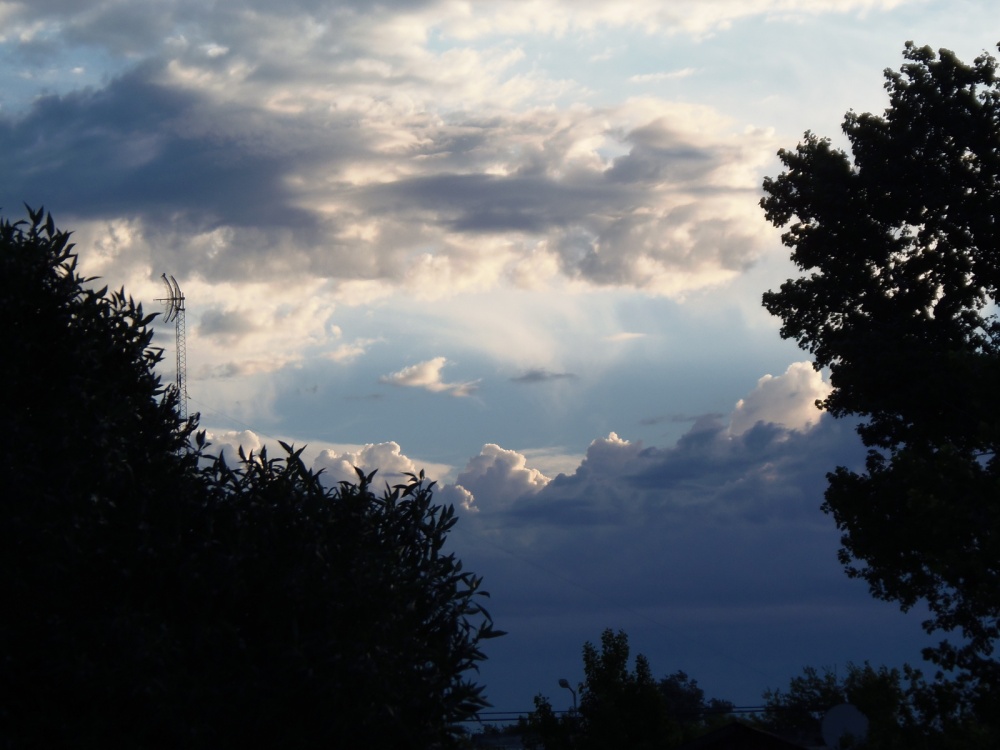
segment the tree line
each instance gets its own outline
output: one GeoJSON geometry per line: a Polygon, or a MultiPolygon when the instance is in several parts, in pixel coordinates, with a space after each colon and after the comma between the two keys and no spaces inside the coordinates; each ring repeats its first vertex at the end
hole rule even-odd
{"type": "Polygon", "coordinates": [[[768,688],[762,693],[763,705],[749,712],[724,699],[708,698],[695,680],[681,670],[655,680],[649,661],[640,653],[632,661],[626,632],[607,629],[602,633],[599,647],[587,641],[582,649],[584,678],[573,693],[580,699],[569,712],[556,712],[547,696],[536,695],[534,710],[505,731],[518,734],[528,750],[596,750],[613,747],[653,750],[673,750],[736,721],[763,731],[800,748],[825,747],[821,723],[829,710],[847,703],[857,708],[869,722],[865,737],[846,741],[843,747],[864,747],[873,750],[926,750],[994,747],[999,736],[993,721],[983,721],[959,684],[941,679],[926,679],[922,672],[906,664],[901,668],[848,663],[842,673],[829,668],[806,667],[783,688],[768,688]]]}

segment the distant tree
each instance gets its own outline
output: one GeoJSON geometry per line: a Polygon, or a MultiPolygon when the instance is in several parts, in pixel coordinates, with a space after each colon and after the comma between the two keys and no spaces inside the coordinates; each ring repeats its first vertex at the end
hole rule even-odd
{"type": "Polygon", "coordinates": [[[580,687],[580,712],[585,748],[649,748],[668,747],[675,741],[679,727],[667,716],[665,700],[653,676],[647,659],[643,654],[636,654],[634,670],[629,671],[628,665],[630,653],[627,634],[606,629],[602,634],[600,651],[589,641],[583,647],[583,657],[585,680],[580,687]]]}
{"type": "Polygon", "coordinates": [[[630,651],[626,632],[607,629],[602,633],[600,651],[589,641],[583,647],[585,681],[579,685],[580,702],[579,711],[557,716],[546,697],[535,697],[535,709],[521,727],[535,739],[535,745],[550,750],[613,748],[670,748],[718,724],[723,712],[733,709],[731,703],[714,699],[706,701],[696,681],[679,671],[658,682],[653,678],[647,659],[641,654],[636,654],[634,670],[629,669],[630,651]]]}
{"type": "Polygon", "coordinates": [[[977,719],[970,703],[971,696],[963,693],[955,683],[941,680],[928,683],[920,671],[905,665],[902,669],[875,668],[866,662],[862,665],[848,663],[843,676],[830,669],[805,668],[801,675],[792,678],[787,690],[769,689],[764,692],[765,711],[754,719],[757,725],[807,746],[822,745],[821,722],[826,713],[836,706],[848,703],[860,710],[869,721],[867,738],[863,746],[872,750],[970,750],[995,746],[997,737],[990,729],[977,719]]]}
{"type": "Polygon", "coordinates": [[[0,747],[208,747],[233,746],[430,748],[457,744],[457,724],[487,705],[481,688],[467,677],[483,657],[481,641],[500,635],[481,603],[480,580],[444,549],[455,511],[433,503],[433,486],[420,475],[378,493],[371,489],[372,474],[328,488],[289,445],[281,458],[240,453],[237,465],[210,456],[196,420],[178,418],[175,390],[163,387],[154,370],[161,352],[151,347],[152,318],[122,292],[93,291],[78,273],[69,234],[56,229],[51,217],[30,209],[27,222],[0,221],[0,310],[8,330],[8,355],[0,359],[3,390],[0,429],[8,442],[0,456],[5,477],[0,524],[0,747]]]}
{"type": "Polygon", "coordinates": [[[773,225],[786,228],[783,239],[803,275],[764,295],[764,307],[782,319],[781,333],[813,354],[816,368],[829,368],[833,390],[821,405],[835,417],[859,417],[858,431],[869,450],[864,472],[840,467],[830,474],[824,507],[843,532],[840,557],[851,576],[864,578],[875,597],[896,602],[906,611],[922,600],[930,609],[926,630],[958,633],[958,644],[945,643],[924,653],[946,669],[957,669],[977,681],[983,716],[1000,716],[1000,667],[992,653],[1000,633],[1000,446],[1000,323],[995,315],[1000,281],[1000,87],[995,59],[985,54],[966,66],[951,52],[906,44],[901,72],[885,72],[890,105],[883,115],[847,113],[843,125],[853,156],[809,132],[795,150],[778,152],[787,171],[764,182],[763,208],[773,225]]]}
{"type": "Polygon", "coordinates": [[[685,738],[691,738],[707,729],[723,724],[730,719],[729,714],[734,710],[734,704],[730,701],[713,698],[706,700],[704,691],[695,680],[680,670],[661,679],[658,684],[666,702],[666,713],[682,727],[685,738]]]}
{"type": "Polygon", "coordinates": [[[526,717],[522,717],[518,722],[523,738],[523,744],[530,750],[574,750],[579,747],[582,740],[579,714],[575,711],[560,715],[555,712],[548,698],[539,694],[534,697],[534,710],[526,717]]]}
{"type": "Polygon", "coordinates": [[[770,731],[808,745],[821,745],[823,740],[820,730],[821,721],[828,711],[838,705],[849,703],[857,707],[869,720],[869,746],[879,748],[902,747],[903,728],[914,726],[915,720],[899,670],[882,667],[876,669],[865,663],[862,667],[849,663],[843,678],[831,669],[818,670],[807,666],[800,675],[792,678],[787,690],[767,689],[763,695],[767,707],[758,721],[770,731]]]}

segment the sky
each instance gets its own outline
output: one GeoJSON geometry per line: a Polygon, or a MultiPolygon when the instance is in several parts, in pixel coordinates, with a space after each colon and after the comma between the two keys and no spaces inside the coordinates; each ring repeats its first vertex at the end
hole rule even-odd
{"type": "MultiPolygon", "coordinates": [[[[763,689],[785,686],[804,666],[920,663],[921,614],[871,599],[863,582],[848,579],[837,560],[838,531],[820,509],[826,473],[838,465],[859,468],[863,452],[849,420],[835,421],[813,405],[830,387],[760,305],[760,295],[796,273],[758,205],[763,178],[779,174],[778,148],[793,148],[807,129],[843,144],[839,126],[847,110],[881,112],[887,104],[882,70],[899,67],[905,41],[954,50],[964,61],[996,50],[1000,29],[994,0],[389,0],[382,2],[303,0],[33,0],[0,2],[0,206],[8,219],[43,205],[75,237],[83,271],[142,300],[147,311],[163,311],[161,273],[175,276],[185,295],[188,404],[219,450],[291,441],[333,480],[352,477],[355,464],[394,483],[403,472],[425,470],[460,516],[449,546],[484,581],[496,625],[509,635],[488,643],[479,678],[497,711],[527,711],[539,692],[564,709],[572,700],[557,680],[582,680],[581,648],[607,628],[624,629],[659,677],[682,669],[712,696],[758,706],[763,689]]],[[[155,342],[164,349],[163,377],[174,378],[175,330],[161,320],[155,342]]]]}

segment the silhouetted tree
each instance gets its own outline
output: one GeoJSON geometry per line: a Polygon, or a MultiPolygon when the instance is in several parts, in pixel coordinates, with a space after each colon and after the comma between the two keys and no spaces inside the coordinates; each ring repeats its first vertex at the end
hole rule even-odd
{"type": "Polygon", "coordinates": [[[782,238],[805,275],[764,294],[764,307],[782,319],[781,336],[794,339],[814,356],[816,368],[829,368],[833,391],[821,405],[836,417],[860,417],[858,431],[869,450],[864,472],[839,467],[830,476],[824,506],[843,532],[841,558],[851,576],[864,578],[875,597],[897,602],[906,611],[922,600],[930,609],[926,630],[959,633],[958,645],[945,643],[924,653],[946,669],[958,668],[978,684],[983,716],[1000,716],[1000,667],[992,655],[1000,630],[1000,405],[995,393],[1000,377],[1000,328],[995,313],[1000,272],[1000,91],[995,60],[985,54],[967,66],[945,49],[939,53],[907,43],[901,72],[885,71],[890,104],[883,115],[847,113],[843,125],[852,157],[809,132],[795,150],[778,152],[787,171],[764,182],[763,208],[773,225],[787,228],[782,238]]]}
{"type": "Polygon", "coordinates": [[[5,484],[0,503],[0,669],[0,733],[9,743],[72,744],[101,731],[116,732],[125,742],[146,718],[157,680],[172,657],[169,637],[162,633],[157,589],[177,587],[167,580],[186,568],[191,529],[191,504],[200,504],[196,449],[188,442],[197,420],[182,422],[175,411],[177,392],[163,387],[154,371],[160,353],[151,347],[150,315],[123,293],[85,288],[67,232],[58,231],[50,215],[29,209],[27,221],[0,220],[0,320],[4,322],[5,351],[0,360],[0,432],[6,440],[0,458],[5,484]]]}
{"type": "Polygon", "coordinates": [[[734,704],[730,701],[714,698],[706,700],[704,691],[695,680],[680,670],[659,680],[658,686],[666,701],[666,711],[669,717],[680,725],[686,739],[697,735],[706,729],[716,727],[730,720],[728,715],[734,708],[734,704]]]}
{"type": "Polygon", "coordinates": [[[647,659],[641,654],[636,654],[634,670],[630,672],[628,666],[630,652],[627,633],[608,629],[602,633],[600,652],[590,641],[584,645],[583,654],[585,680],[580,687],[580,712],[584,741],[581,746],[585,748],[646,748],[667,747],[674,740],[679,728],[666,715],[666,702],[653,676],[647,659]]]}
{"type": "Polygon", "coordinates": [[[636,654],[634,669],[629,669],[630,651],[626,632],[607,629],[602,633],[600,651],[589,641],[583,647],[585,681],[579,685],[580,702],[579,711],[557,716],[547,698],[539,695],[535,699],[535,709],[521,725],[538,746],[551,750],[613,748],[670,748],[715,726],[722,718],[721,712],[733,709],[731,703],[714,699],[707,702],[696,681],[679,671],[658,682],[654,680],[647,659],[641,654],[636,654]]]}
{"type": "Polygon", "coordinates": [[[452,508],[433,504],[433,486],[421,475],[374,493],[371,474],[329,488],[301,461],[301,453],[284,444],[285,456],[242,455],[235,467],[207,455],[204,434],[193,434],[197,421],[178,418],[175,391],[162,386],[154,370],[161,353],[150,347],[152,318],[122,292],[92,291],[78,274],[69,234],[57,230],[50,216],[29,209],[28,222],[0,222],[0,313],[8,327],[8,354],[0,360],[4,399],[0,425],[8,444],[0,454],[6,480],[0,511],[0,747],[116,747],[325,746],[423,748],[454,745],[456,724],[487,705],[481,688],[467,678],[482,658],[481,641],[499,635],[481,604],[480,580],[443,547],[456,518],[452,508]]]}
{"type": "Polygon", "coordinates": [[[545,750],[573,750],[580,746],[581,738],[580,716],[575,710],[561,715],[555,712],[548,698],[539,694],[534,697],[534,710],[526,717],[522,717],[518,722],[523,738],[523,744],[530,750],[541,748],[545,750]]]}
{"type": "Polygon", "coordinates": [[[218,740],[232,741],[234,737],[274,746],[316,747],[318,743],[357,747],[425,748],[451,744],[460,723],[488,705],[482,689],[466,676],[482,660],[481,641],[501,635],[481,604],[480,578],[465,570],[454,554],[443,551],[447,535],[457,520],[453,508],[433,504],[433,486],[422,474],[376,494],[371,488],[373,473],[328,489],[301,461],[301,453],[284,444],[285,457],[242,456],[239,467],[231,470],[221,456],[205,473],[213,489],[213,527],[220,546],[214,561],[222,587],[209,589],[200,605],[212,612],[210,621],[222,628],[210,651],[196,656],[218,665],[212,680],[199,673],[198,702],[216,707],[218,740]]]}
{"type": "Polygon", "coordinates": [[[921,672],[908,666],[901,669],[875,668],[866,662],[861,666],[848,663],[843,677],[833,670],[806,667],[801,674],[791,679],[787,690],[769,689],[764,692],[765,711],[754,720],[757,725],[807,746],[822,745],[821,724],[824,715],[833,707],[848,703],[859,709],[869,721],[867,737],[863,746],[872,750],[935,750],[944,748],[965,749],[992,747],[996,738],[969,711],[968,696],[962,695],[954,683],[942,681],[927,684],[921,672]]]}

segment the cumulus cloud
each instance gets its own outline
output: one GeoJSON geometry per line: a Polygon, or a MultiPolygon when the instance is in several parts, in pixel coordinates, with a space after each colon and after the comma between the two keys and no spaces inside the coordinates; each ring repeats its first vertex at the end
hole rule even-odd
{"type": "Polygon", "coordinates": [[[445,357],[436,357],[429,360],[405,367],[400,371],[380,377],[380,382],[394,386],[422,388],[435,393],[442,392],[458,397],[470,396],[476,389],[478,381],[472,381],[457,383],[447,383],[442,380],[442,370],[448,362],[445,357]]]}
{"type": "MultiPolygon", "coordinates": [[[[558,628],[550,644],[591,640],[608,624],[626,629],[633,638],[644,632],[655,664],[706,666],[734,643],[732,654],[745,655],[748,643],[762,644],[754,653],[768,652],[747,681],[760,685],[760,670],[781,664],[776,681],[798,672],[802,664],[877,652],[879,660],[912,658],[924,641],[917,615],[908,631],[900,618],[845,576],[837,559],[838,535],[834,522],[820,511],[828,471],[838,465],[860,468],[865,450],[850,425],[825,415],[808,431],[791,430],[773,423],[758,422],[743,433],[733,435],[724,419],[702,418],[672,447],[653,447],[612,434],[593,441],[575,471],[558,475],[543,485],[512,482],[521,461],[507,454],[506,461],[494,463],[485,451],[478,459],[496,475],[470,470],[461,487],[472,487],[479,513],[465,514],[454,535],[466,561],[485,577],[491,591],[516,600],[517,624],[532,636],[511,636],[527,646],[547,627],[558,628]],[[486,499],[494,484],[504,490],[503,497],[486,499]]],[[[730,685],[737,668],[729,658],[719,667],[721,684],[730,685]]]]}
{"type": "Polygon", "coordinates": [[[775,510],[770,505],[814,492],[820,497],[823,478],[839,456],[856,462],[858,441],[849,429],[816,410],[814,401],[825,396],[830,388],[808,362],[793,363],[781,377],[764,376],[747,398],[740,400],[727,421],[719,415],[666,418],[693,422],[674,447],[659,448],[623,438],[614,432],[592,441],[576,469],[549,479],[528,466],[524,455],[488,444],[455,481],[475,496],[478,509],[491,513],[503,509],[512,515],[563,524],[617,524],[634,522],[650,513],[691,512],[738,515],[745,520],[759,520],[775,510]],[[479,502],[485,492],[489,502],[479,502]]]}
{"type": "MultiPolygon", "coordinates": [[[[477,508],[486,508],[493,510],[509,506],[516,498],[536,493],[551,481],[539,471],[528,467],[525,456],[512,450],[506,450],[495,444],[488,444],[483,446],[479,455],[471,459],[455,480],[454,486],[463,490],[474,499],[477,508]]],[[[463,505],[471,505],[472,500],[466,499],[463,505]]]]}
{"type": "MultiPolygon", "coordinates": [[[[706,624],[750,617],[786,629],[793,622],[823,621],[837,607],[851,608],[865,593],[851,590],[836,560],[837,536],[835,525],[820,510],[827,471],[839,464],[857,467],[863,462],[864,449],[850,427],[825,415],[817,427],[804,433],[762,423],[735,437],[720,421],[698,423],[671,448],[647,447],[612,433],[593,442],[574,473],[558,475],[542,486],[518,484],[503,463],[495,478],[506,493],[502,498],[490,497],[488,485],[471,492],[479,512],[466,515],[457,535],[468,535],[470,545],[494,545],[515,557],[532,560],[532,580],[539,570],[552,571],[593,591],[613,592],[615,613],[660,611],[663,618],[679,607],[706,624]],[[521,492],[512,502],[508,493],[521,492]]],[[[485,571],[502,587],[508,562],[501,558],[485,571]]],[[[600,602],[576,603],[580,613],[603,612],[600,602]]],[[[522,597],[530,597],[537,584],[518,579],[522,597]]],[[[486,479],[486,472],[470,477],[467,487],[486,479]]]]}
{"type": "MultiPolygon", "coordinates": [[[[575,470],[545,481],[532,475],[523,455],[487,445],[459,476],[457,483],[475,498],[477,513],[467,514],[456,534],[469,536],[466,544],[501,548],[507,555],[532,561],[532,584],[519,579],[520,597],[552,596],[551,589],[534,583],[539,570],[553,571],[594,591],[614,592],[615,613],[627,608],[648,613],[660,601],[664,613],[682,607],[706,624],[753,616],[786,629],[790,622],[822,621],[834,607],[853,607],[859,592],[851,591],[836,561],[837,533],[833,522],[820,512],[826,472],[836,465],[859,467],[865,451],[850,425],[825,416],[806,433],[763,421],[735,436],[722,419],[698,419],[674,446],[650,447],[614,434],[594,440],[575,470]]],[[[485,572],[502,584],[508,576],[509,558],[497,558],[485,572]]],[[[602,610],[599,602],[578,605],[581,613],[602,610]]]]}
{"type": "Polygon", "coordinates": [[[258,454],[265,443],[260,436],[250,429],[239,431],[218,431],[206,430],[206,437],[210,444],[208,454],[215,455],[223,454],[230,465],[235,465],[238,459],[238,454],[241,447],[246,455],[258,454]]]}
{"type": "MultiPolygon", "coordinates": [[[[403,453],[399,444],[393,441],[351,446],[339,445],[299,443],[290,439],[284,441],[302,450],[302,459],[313,471],[322,472],[324,484],[331,486],[341,481],[356,483],[358,478],[355,466],[366,474],[376,471],[375,489],[386,484],[392,485],[408,482],[408,474],[419,475],[422,470],[428,481],[434,481],[450,472],[452,467],[443,464],[416,460],[403,453]]],[[[250,429],[238,430],[206,429],[206,436],[210,444],[208,454],[216,456],[223,452],[229,466],[237,464],[240,447],[248,455],[259,455],[262,449],[266,449],[270,457],[283,457],[285,453],[276,437],[265,437],[250,429]]],[[[470,494],[452,488],[446,502],[456,501],[461,504],[464,495],[470,494]]]]}
{"type": "MultiPolygon", "coordinates": [[[[40,98],[18,117],[5,117],[0,142],[8,160],[2,206],[27,197],[83,220],[129,223],[132,252],[150,252],[150,271],[166,266],[182,280],[196,275],[215,282],[318,277],[332,280],[331,290],[366,281],[438,294],[510,283],[545,286],[554,274],[593,285],[627,286],[671,296],[726,281],[757,258],[762,235],[754,201],[760,163],[777,147],[766,134],[730,121],[709,108],[645,98],[606,107],[552,105],[574,85],[518,71],[524,53],[505,45],[472,48],[454,40],[443,50],[428,46],[430,32],[465,36],[470,18],[451,3],[408,4],[379,10],[302,4],[276,12],[267,4],[243,0],[251,14],[206,10],[191,24],[187,4],[171,4],[118,18],[119,5],[19,6],[10,23],[42,26],[73,44],[95,44],[136,63],[100,87],[40,98]]],[[[615,24],[619,14],[573,6],[572,17],[615,24]]],[[[493,25],[503,2],[478,5],[472,16],[493,25]]],[[[528,26],[548,34],[563,26],[547,11],[528,26]]]]}
{"type": "MultiPolygon", "coordinates": [[[[630,525],[649,515],[671,515],[696,508],[700,514],[739,513],[748,518],[760,518],[763,504],[789,493],[801,493],[802,472],[814,471],[819,462],[799,440],[788,446],[790,431],[776,425],[762,423],[742,436],[734,437],[720,420],[705,418],[696,422],[673,448],[646,447],[641,441],[630,441],[611,431],[607,437],[593,440],[573,472],[550,479],[530,467],[522,454],[487,444],[454,481],[474,496],[476,508],[488,513],[503,512],[511,518],[564,525],[630,525]],[[743,505],[733,501],[742,494],[743,505]]],[[[815,442],[854,444],[838,426],[827,425],[828,431],[815,442]]],[[[807,481],[811,490],[825,474],[817,470],[807,481]]],[[[828,444],[823,463],[839,452],[828,444]]]]}
{"type": "Polygon", "coordinates": [[[314,470],[323,470],[330,482],[348,481],[355,482],[358,478],[354,466],[367,474],[374,470],[378,470],[377,478],[390,484],[398,483],[404,480],[407,473],[418,474],[421,469],[412,459],[402,453],[399,445],[392,441],[375,444],[367,444],[355,450],[339,451],[332,449],[323,449],[312,464],[314,470]]]}
{"type": "Polygon", "coordinates": [[[821,413],[815,402],[826,399],[832,388],[813,367],[810,362],[798,362],[790,365],[784,374],[779,376],[765,375],[759,380],[755,389],[745,398],[738,402],[731,416],[730,431],[736,435],[742,434],[759,422],[778,424],[790,429],[804,430],[816,425],[820,419],[821,413]]]}

